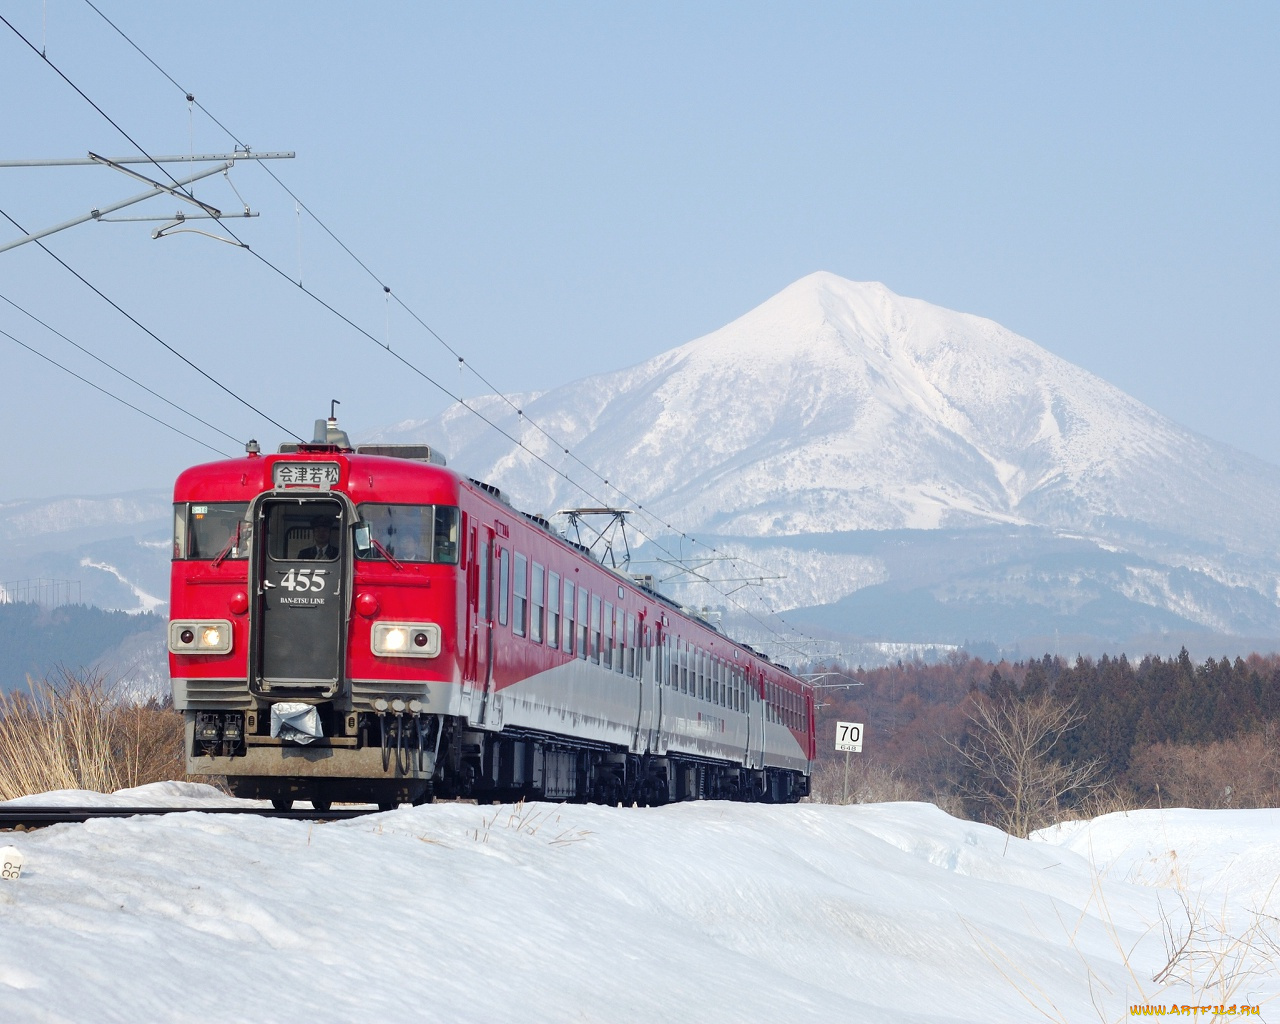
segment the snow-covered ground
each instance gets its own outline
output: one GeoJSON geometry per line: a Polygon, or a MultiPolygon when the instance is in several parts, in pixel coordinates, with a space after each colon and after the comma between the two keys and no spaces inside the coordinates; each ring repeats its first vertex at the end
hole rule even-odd
{"type": "MultiPolygon", "coordinates": [[[[1280,811],[1146,811],[1065,826],[1023,841],[922,804],[775,807],[707,803],[648,809],[542,804],[521,806],[429,805],[327,824],[200,814],[105,820],[0,836],[25,855],[22,878],[0,884],[0,1021],[718,1021],[995,1022],[1127,1020],[1132,1005],[1261,1005],[1265,1021],[1280,984],[1267,947],[1280,906],[1280,811]],[[1229,993],[1152,980],[1188,932],[1188,905],[1198,931],[1178,967],[1206,972],[1205,948],[1256,923],[1253,954],[1226,951],[1240,983],[1229,993]]],[[[207,787],[172,783],[106,797],[79,793],[31,798],[31,802],[194,805],[228,800],[207,787]]]]}

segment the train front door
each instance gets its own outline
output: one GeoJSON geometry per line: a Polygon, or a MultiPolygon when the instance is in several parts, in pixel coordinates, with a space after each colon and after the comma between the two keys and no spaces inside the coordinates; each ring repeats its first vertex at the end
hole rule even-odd
{"type": "Polygon", "coordinates": [[[255,570],[254,665],[250,668],[258,692],[302,689],[323,697],[335,695],[340,684],[347,598],[346,576],[350,558],[345,538],[343,505],[332,497],[314,498],[265,499],[258,508],[255,526],[255,570]]]}

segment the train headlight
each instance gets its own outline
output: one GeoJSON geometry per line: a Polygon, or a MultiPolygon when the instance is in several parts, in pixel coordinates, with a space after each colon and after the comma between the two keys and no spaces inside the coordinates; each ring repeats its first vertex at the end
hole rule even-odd
{"type": "Polygon", "coordinates": [[[168,650],[173,654],[227,654],[232,650],[233,642],[231,623],[227,620],[176,620],[170,622],[168,650]]]}
{"type": "Polygon", "coordinates": [[[435,623],[414,623],[378,622],[373,624],[371,641],[373,653],[384,656],[428,658],[434,658],[440,653],[441,631],[435,623]]]}

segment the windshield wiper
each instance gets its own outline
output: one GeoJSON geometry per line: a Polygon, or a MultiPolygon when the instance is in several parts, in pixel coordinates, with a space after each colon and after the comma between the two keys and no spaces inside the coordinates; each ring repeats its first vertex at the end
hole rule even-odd
{"type": "Polygon", "coordinates": [[[232,550],[238,547],[241,535],[241,529],[243,524],[241,520],[237,520],[235,531],[222,550],[212,562],[212,568],[218,568],[222,562],[226,559],[232,550]]]}
{"type": "Polygon", "coordinates": [[[375,538],[370,535],[370,540],[375,549],[399,571],[403,570],[402,564],[394,558],[380,542],[375,538]]]}

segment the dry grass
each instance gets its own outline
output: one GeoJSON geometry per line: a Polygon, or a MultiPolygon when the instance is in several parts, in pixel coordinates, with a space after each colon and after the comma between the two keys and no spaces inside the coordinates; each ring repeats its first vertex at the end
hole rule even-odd
{"type": "Polygon", "coordinates": [[[482,826],[470,832],[472,840],[487,844],[491,830],[496,827],[512,830],[521,835],[538,837],[543,828],[547,830],[542,836],[550,846],[561,847],[584,841],[593,834],[588,830],[577,830],[567,827],[558,811],[548,807],[529,807],[523,798],[506,810],[505,806],[495,810],[492,818],[482,815],[482,826]]]}
{"type": "Polygon", "coordinates": [[[1200,744],[1157,744],[1138,749],[1129,773],[1131,781],[1144,792],[1159,791],[1166,805],[1209,808],[1260,808],[1280,806],[1280,731],[1273,722],[1262,729],[1226,740],[1200,744]]]}
{"type": "Polygon", "coordinates": [[[97,676],[78,676],[64,671],[59,678],[28,682],[28,691],[0,695],[0,801],[64,788],[108,792],[158,781],[184,778],[181,714],[154,701],[139,705],[97,676]]]}
{"type": "Polygon", "coordinates": [[[811,784],[811,798],[813,802],[832,804],[880,803],[885,802],[931,800],[917,784],[908,778],[896,767],[866,759],[859,753],[849,759],[847,777],[847,791],[845,761],[837,758],[824,761],[815,768],[811,784]]]}

